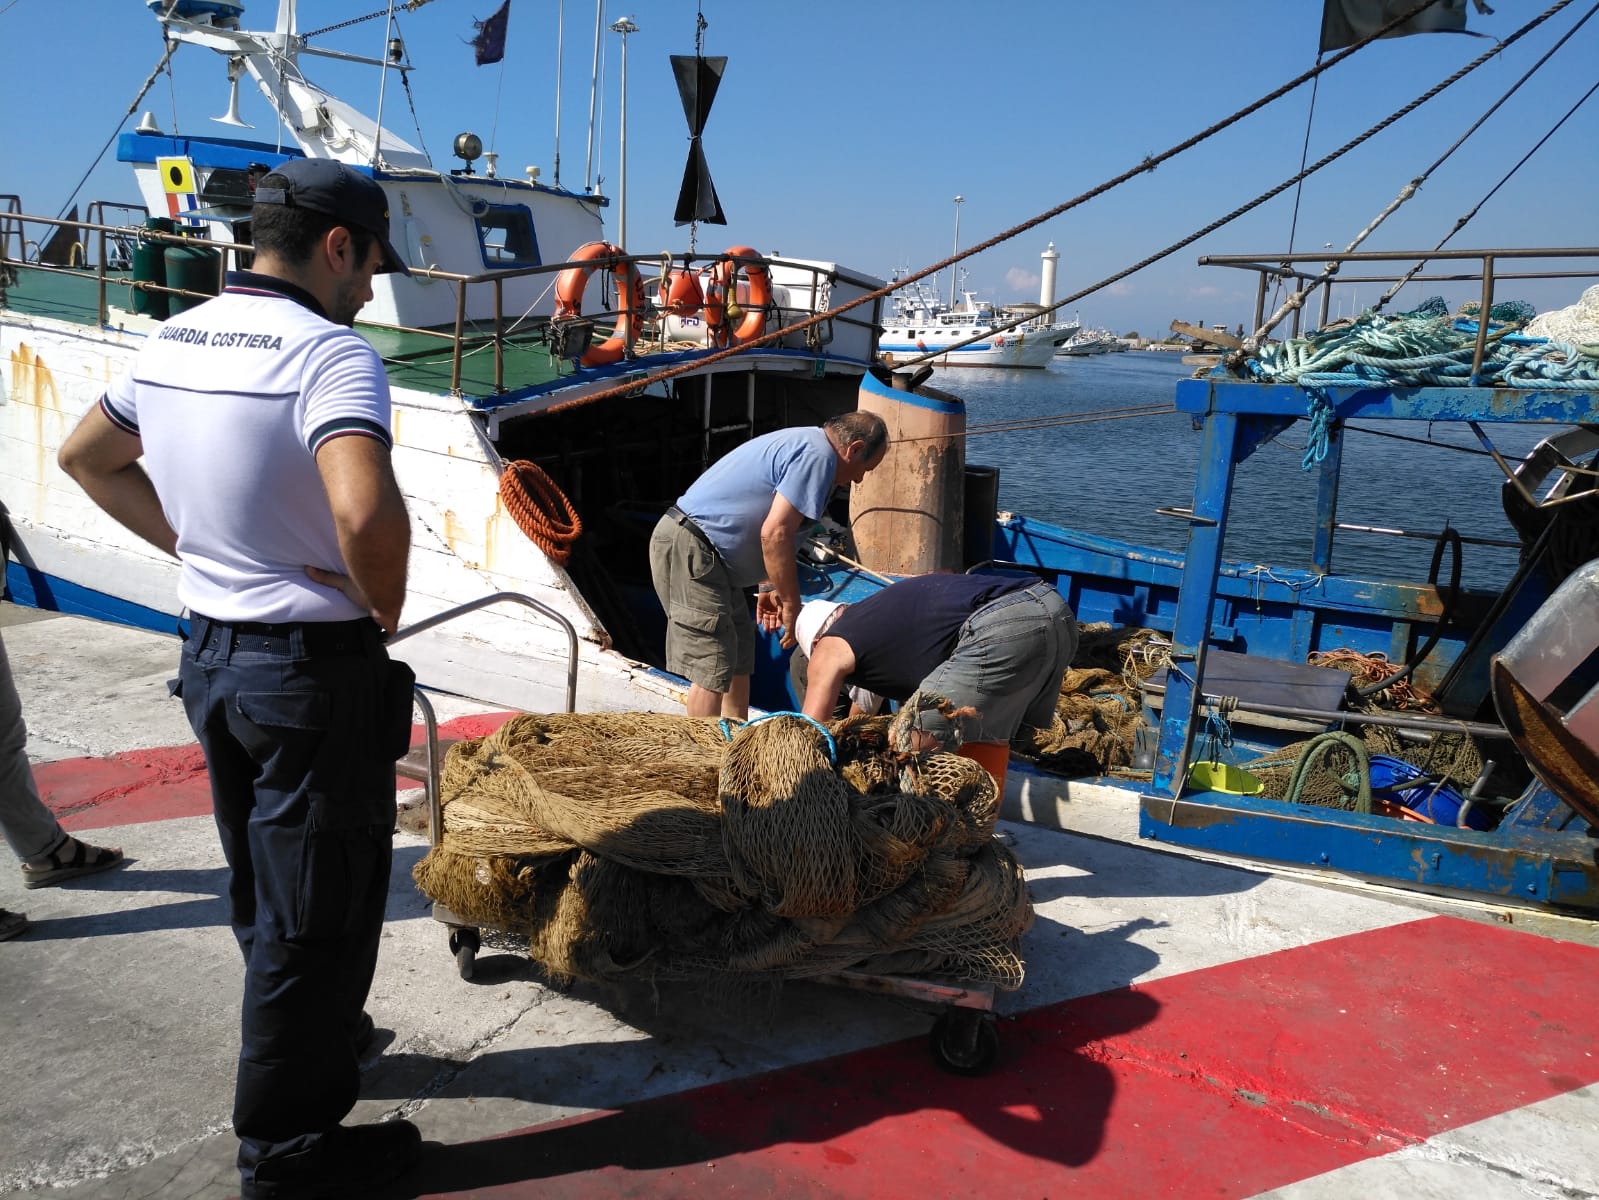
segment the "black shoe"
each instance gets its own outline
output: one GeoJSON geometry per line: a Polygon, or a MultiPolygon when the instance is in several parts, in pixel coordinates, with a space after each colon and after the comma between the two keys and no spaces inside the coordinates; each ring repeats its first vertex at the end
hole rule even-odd
{"type": "Polygon", "coordinates": [[[362,1011],[359,1017],[352,1034],[353,1042],[359,1058],[364,1060],[372,1046],[375,1036],[375,1025],[373,1019],[369,1013],[362,1011]]]}
{"type": "Polygon", "coordinates": [[[297,1163],[292,1177],[276,1178],[271,1161],[258,1166],[255,1179],[242,1184],[241,1200],[344,1200],[363,1195],[409,1170],[420,1157],[421,1136],[415,1124],[399,1119],[370,1125],[337,1127],[323,1138],[310,1162],[297,1163]]]}

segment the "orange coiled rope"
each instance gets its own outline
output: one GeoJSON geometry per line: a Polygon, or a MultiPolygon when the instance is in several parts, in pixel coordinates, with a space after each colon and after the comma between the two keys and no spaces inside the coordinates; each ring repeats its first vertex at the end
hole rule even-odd
{"type": "Polygon", "coordinates": [[[567,497],[542,468],[529,460],[515,460],[507,464],[500,478],[500,495],[505,507],[525,535],[558,565],[566,565],[572,546],[583,530],[581,520],[567,497]]]}

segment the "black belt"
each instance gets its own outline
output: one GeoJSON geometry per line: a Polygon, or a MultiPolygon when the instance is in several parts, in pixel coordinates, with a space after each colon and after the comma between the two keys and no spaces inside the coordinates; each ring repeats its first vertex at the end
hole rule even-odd
{"type": "Polygon", "coordinates": [[[363,656],[382,641],[381,630],[370,617],[338,622],[297,622],[275,623],[221,621],[196,613],[194,617],[196,638],[201,648],[214,651],[268,653],[309,657],[363,656]]]}
{"type": "Polygon", "coordinates": [[[700,527],[695,523],[693,519],[676,506],[674,505],[667,509],[666,516],[688,531],[714,552],[716,548],[714,544],[700,527]]]}

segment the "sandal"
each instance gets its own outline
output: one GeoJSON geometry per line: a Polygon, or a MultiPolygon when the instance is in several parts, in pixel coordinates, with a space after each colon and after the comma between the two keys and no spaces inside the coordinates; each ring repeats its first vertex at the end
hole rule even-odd
{"type": "Polygon", "coordinates": [[[0,907],[0,941],[8,940],[17,937],[29,928],[29,922],[25,914],[13,912],[0,907]]]}
{"type": "Polygon", "coordinates": [[[91,845],[69,836],[64,843],[48,855],[48,866],[30,866],[24,863],[22,868],[24,887],[30,889],[54,885],[76,878],[113,868],[125,862],[121,848],[104,848],[91,845]],[[62,854],[71,850],[71,858],[63,859],[62,854]]]}

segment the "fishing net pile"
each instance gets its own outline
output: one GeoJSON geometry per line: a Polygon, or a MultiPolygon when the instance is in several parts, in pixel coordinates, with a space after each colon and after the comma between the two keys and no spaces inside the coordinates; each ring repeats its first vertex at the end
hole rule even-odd
{"type": "MultiPolygon", "coordinates": [[[[1245,365],[1253,378],[1311,389],[1368,385],[1465,385],[1471,382],[1477,335],[1476,306],[1468,306],[1455,316],[1418,314],[1389,316],[1369,311],[1353,321],[1263,347],[1245,365]]],[[[1599,348],[1582,346],[1563,339],[1527,336],[1520,332],[1534,315],[1530,306],[1512,301],[1491,308],[1484,358],[1477,376],[1479,385],[1550,389],[1585,389],[1599,384],[1599,348]]]]}
{"type": "Polygon", "coordinates": [[[1055,774],[1072,777],[1108,775],[1131,767],[1142,706],[1141,685],[1164,663],[1165,636],[1146,628],[1094,623],[1079,626],[1079,644],[1070,668],[1064,676],[1052,726],[1046,729],[1023,727],[1012,741],[1011,752],[1055,774]]]}
{"type": "Polygon", "coordinates": [[[782,980],[856,969],[875,973],[936,974],[1015,989],[1023,978],[1018,943],[1032,916],[1021,867],[993,834],[999,803],[992,777],[972,760],[952,755],[897,756],[887,716],[834,722],[830,735],[802,717],[779,715],[738,728],[728,741],[717,722],[651,713],[519,715],[491,735],[451,746],[441,776],[443,835],[413,871],[421,891],[466,921],[527,936],[530,954],[556,979],[782,980]]]}
{"type": "MultiPolygon", "coordinates": [[[[1285,799],[1347,810],[1357,809],[1361,781],[1356,753],[1327,739],[1306,739],[1241,765],[1264,784],[1262,795],[1270,799],[1285,799]]],[[[1441,733],[1423,745],[1402,739],[1394,728],[1366,724],[1358,734],[1345,735],[1362,743],[1369,755],[1381,754],[1408,763],[1430,778],[1442,776],[1443,781],[1464,793],[1482,772],[1484,762],[1480,745],[1467,733],[1441,733]]]]}
{"type": "Polygon", "coordinates": [[[1599,284],[1585,290],[1577,302],[1570,306],[1539,315],[1528,324],[1525,331],[1528,335],[1542,337],[1580,347],[1584,352],[1599,355],[1599,284]]]}

